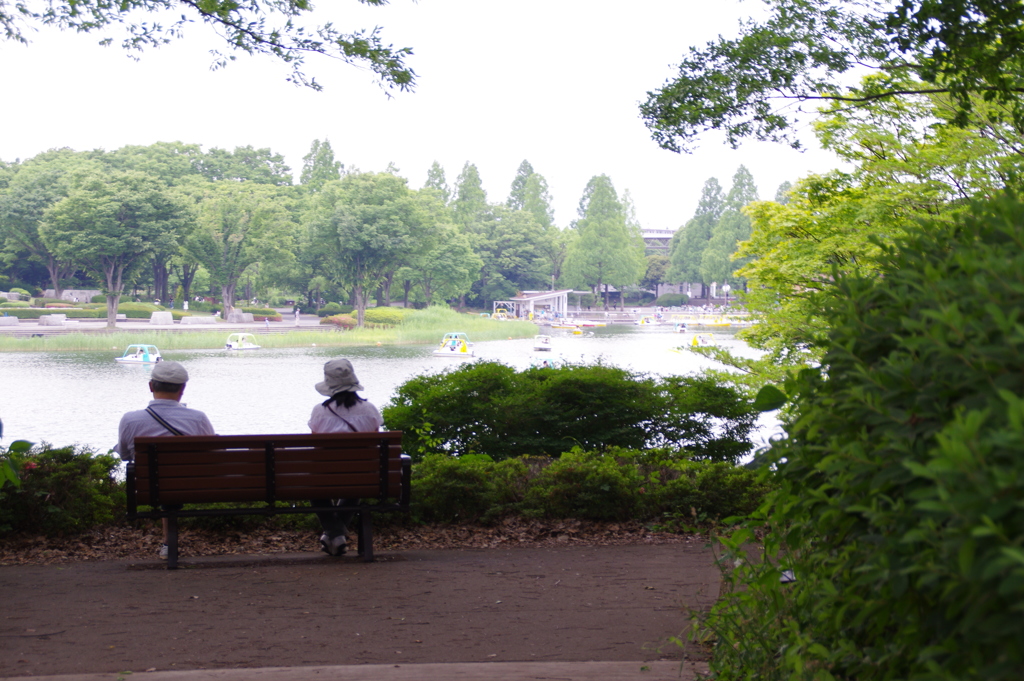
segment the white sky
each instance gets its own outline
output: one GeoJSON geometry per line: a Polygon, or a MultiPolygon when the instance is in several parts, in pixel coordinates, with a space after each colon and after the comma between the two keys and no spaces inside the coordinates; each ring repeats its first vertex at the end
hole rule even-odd
{"type": "Polygon", "coordinates": [[[118,47],[97,47],[98,38],[48,30],[35,34],[29,46],[1,42],[0,160],[24,160],[50,148],[113,149],[129,144],[178,141],[228,149],[248,145],[282,154],[297,177],[313,139],[329,139],[339,161],[364,171],[381,171],[392,161],[414,189],[422,186],[432,161],[440,161],[452,186],[466,161],[477,164],[490,202],[504,201],[518,166],[525,159],[548,180],[557,224],[564,227],[576,216],[576,205],[589,178],[609,174],[619,192],[630,189],[643,228],[676,229],[692,216],[705,179],[716,176],[725,189],[740,163],[752,172],[762,198],[772,199],[779,183],[840,165],[830,154],[816,149],[801,154],[781,145],[747,143],[735,151],[709,138],[693,156],[659,150],[640,119],[637,105],[671,76],[685,49],[735,32],[738,17],[759,7],[755,2],[676,0],[519,0],[511,4],[471,0],[394,0],[385,8],[368,8],[351,0],[332,0],[312,15],[318,23],[330,20],[345,31],[381,25],[387,43],[415,48],[409,63],[419,75],[415,92],[386,96],[371,73],[335,61],[311,58],[306,68],[326,89],[319,93],[286,83],[288,68],[272,59],[242,55],[224,70],[210,72],[211,30],[196,24],[181,43],[144,53],[137,63],[118,47]]]}

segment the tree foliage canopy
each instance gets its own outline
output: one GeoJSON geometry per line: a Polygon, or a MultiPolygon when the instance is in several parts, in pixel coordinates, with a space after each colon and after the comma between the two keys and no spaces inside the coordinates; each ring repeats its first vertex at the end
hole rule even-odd
{"type": "MultiPolygon", "coordinates": [[[[262,54],[277,58],[291,67],[290,81],[319,90],[316,79],[305,74],[305,58],[311,54],[318,54],[368,68],[376,74],[384,87],[406,90],[412,87],[416,75],[403,61],[413,53],[409,47],[398,48],[385,44],[378,28],[347,33],[329,23],[308,28],[304,21],[315,9],[309,0],[126,0],[119,2],[104,0],[6,0],[0,3],[0,27],[7,39],[27,43],[26,33],[41,25],[102,35],[101,44],[113,44],[112,32],[123,31],[122,48],[135,53],[169,43],[182,37],[190,24],[203,23],[214,28],[223,41],[221,50],[213,50],[214,68],[221,68],[236,57],[233,53],[262,54]]],[[[387,4],[387,0],[358,0],[364,4],[378,6],[387,4]]]]}
{"type": "Polygon", "coordinates": [[[703,48],[691,47],[673,77],[643,103],[641,113],[659,146],[676,151],[692,151],[701,135],[713,130],[722,132],[733,147],[745,138],[787,142],[798,148],[793,126],[800,116],[800,103],[838,101],[848,106],[924,93],[948,93],[955,108],[953,122],[962,125],[973,110],[976,96],[1007,106],[1007,116],[1019,125],[1024,123],[1024,81],[1020,78],[1024,59],[1024,19],[1019,2],[1012,0],[862,0],[766,0],[768,18],[743,22],[738,38],[712,41],[703,48]],[[849,86],[849,74],[871,69],[886,76],[872,82],[871,89],[854,92],[849,86]]]}

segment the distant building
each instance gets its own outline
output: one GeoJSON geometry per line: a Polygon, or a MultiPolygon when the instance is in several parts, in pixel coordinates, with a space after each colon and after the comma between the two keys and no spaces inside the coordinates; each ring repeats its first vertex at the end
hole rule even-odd
{"type": "Polygon", "coordinates": [[[671,240],[677,230],[673,229],[642,229],[642,235],[648,252],[668,255],[670,247],[671,240]]]}

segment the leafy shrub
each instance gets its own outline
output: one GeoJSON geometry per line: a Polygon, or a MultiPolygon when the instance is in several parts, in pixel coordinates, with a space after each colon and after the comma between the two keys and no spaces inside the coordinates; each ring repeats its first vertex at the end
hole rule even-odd
{"type": "Polygon", "coordinates": [[[0,460],[16,456],[15,466],[21,471],[19,487],[8,485],[0,489],[0,533],[28,533],[57,536],[80,532],[100,524],[109,523],[125,511],[124,485],[114,478],[121,462],[118,457],[106,454],[94,454],[90,449],[71,447],[53,449],[45,445],[20,455],[0,451],[0,460]]]}
{"type": "Polygon", "coordinates": [[[620,465],[613,455],[575,451],[565,453],[541,470],[538,476],[529,483],[521,508],[523,515],[553,518],[572,518],[596,520],[624,520],[636,517],[640,499],[641,478],[636,466],[620,465]]]}
{"type": "Polygon", "coordinates": [[[32,294],[27,290],[23,288],[13,287],[15,288],[11,288],[9,292],[18,294],[23,298],[31,298],[32,294]]]}
{"type": "Polygon", "coordinates": [[[78,306],[64,302],[58,303],[47,303],[43,306],[47,309],[61,309],[74,308],[78,306]]]}
{"type": "Polygon", "coordinates": [[[663,294],[654,301],[655,306],[670,307],[677,307],[685,305],[689,303],[689,297],[685,294],[663,294]]]}
{"type": "Polygon", "coordinates": [[[31,306],[30,302],[26,301],[22,301],[8,301],[0,303],[0,308],[27,308],[31,306]]]}
{"type": "Polygon", "coordinates": [[[588,450],[615,446],[634,449],[656,446],[686,446],[697,458],[734,461],[751,449],[749,435],[756,417],[743,395],[730,387],[718,386],[708,379],[680,377],[656,379],[602,364],[519,371],[497,362],[478,362],[451,368],[441,373],[414,377],[399,387],[393,400],[383,408],[383,417],[390,427],[404,431],[403,447],[415,460],[427,453],[467,454],[482,453],[501,460],[521,455],[556,456],[577,446],[588,450]]]}
{"type": "Polygon", "coordinates": [[[356,327],[358,323],[357,320],[348,315],[333,315],[335,316],[326,317],[320,321],[320,324],[330,324],[344,330],[350,330],[356,327]]]}
{"type": "Polygon", "coordinates": [[[403,308],[389,307],[372,307],[365,310],[364,321],[371,324],[395,326],[401,324],[404,318],[409,311],[403,308]]]}
{"type": "Polygon", "coordinates": [[[426,457],[413,467],[411,506],[413,518],[420,522],[445,522],[490,521],[512,508],[521,498],[528,470],[526,464],[518,460],[510,460],[496,463],[489,456],[477,455],[457,458],[434,454],[426,457]]]}
{"type": "Polygon", "coordinates": [[[20,319],[38,319],[41,315],[60,314],[65,314],[68,319],[77,318],[85,318],[89,319],[100,318],[105,318],[106,314],[105,308],[96,310],[92,309],[63,309],[58,312],[52,309],[33,308],[29,309],[23,308],[5,308],[6,313],[10,316],[14,316],[20,319]]]}
{"type": "Polygon", "coordinates": [[[31,299],[31,305],[34,307],[43,308],[51,304],[64,305],[69,305],[68,301],[62,299],[54,298],[36,297],[31,299]]]}
{"type": "Polygon", "coordinates": [[[240,307],[239,309],[243,312],[255,315],[268,316],[272,317],[276,316],[280,316],[276,310],[269,308],[247,307],[240,307]]]}
{"type": "MultiPolygon", "coordinates": [[[[1024,503],[1024,335],[1019,319],[1024,297],[1024,206],[1013,198],[977,204],[950,223],[930,222],[895,245],[879,243],[881,268],[870,276],[836,270],[834,294],[825,299],[822,312],[831,329],[820,368],[806,370],[786,384],[796,413],[787,437],[773,448],[780,490],[757,522],[771,524],[765,554],[780,559],[747,565],[726,577],[741,587],[717,605],[703,627],[720,641],[711,669],[719,679],[956,679],[1017,680],[1024,668],[1024,617],[1024,503]],[[793,568],[797,582],[780,586],[779,568],[793,568]]],[[[751,527],[726,540],[735,553],[753,536],[751,527]]]]}
{"type": "Polygon", "coordinates": [[[320,317],[330,316],[340,314],[346,312],[338,302],[329,302],[322,307],[321,307],[318,313],[320,317]]]}

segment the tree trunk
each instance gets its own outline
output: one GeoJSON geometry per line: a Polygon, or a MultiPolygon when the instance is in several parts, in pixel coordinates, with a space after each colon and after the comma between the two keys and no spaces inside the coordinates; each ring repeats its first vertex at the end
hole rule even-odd
{"type": "Polygon", "coordinates": [[[384,306],[389,307],[391,304],[391,289],[393,282],[394,272],[389,272],[386,276],[382,285],[382,289],[384,297],[384,306]]]}
{"type": "Polygon", "coordinates": [[[365,312],[366,307],[365,300],[363,293],[363,288],[361,284],[357,284],[354,288],[353,293],[357,314],[357,326],[361,328],[364,326],[365,312]]]}
{"type": "Polygon", "coordinates": [[[169,292],[168,287],[169,275],[166,260],[158,256],[154,256],[152,265],[154,286],[154,295],[165,304],[174,298],[169,292]]]}
{"type": "Polygon", "coordinates": [[[123,289],[122,272],[123,274],[123,265],[112,264],[105,267],[106,289],[105,293],[107,305],[107,328],[116,328],[116,318],[118,307],[119,299],[123,289]]]}
{"type": "Polygon", "coordinates": [[[412,281],[407,279],[403,283],[404,293],[403,304],[405,308],[409,308],[409,299],[412,283],[412,281]]]}
{"type": "Polygon", "coordinates": [[[63,291],[61,285],[61,281],[70,275],[74,269],[72,265],[62,263],[51,255],[47,260],[47,269],[53,286],[55,298],[61,299],[63,291]]]}
{"type": "Polygon", "coordinates": [[[186,300],[190,300],[192,296],[191,293],[191,286],[199,267],[194,265],[183,264],[181,270],[181,274],[179,278],[179,282],[183,290],[184,296],[186,300]]]}
{"type": "Polygon", "coordinates": [[[233,282],[229,284],[221,286],[222,306],[222,318],[227,319],[229,314],[234,308],[234,301],[236,282],[233,282]]]}

